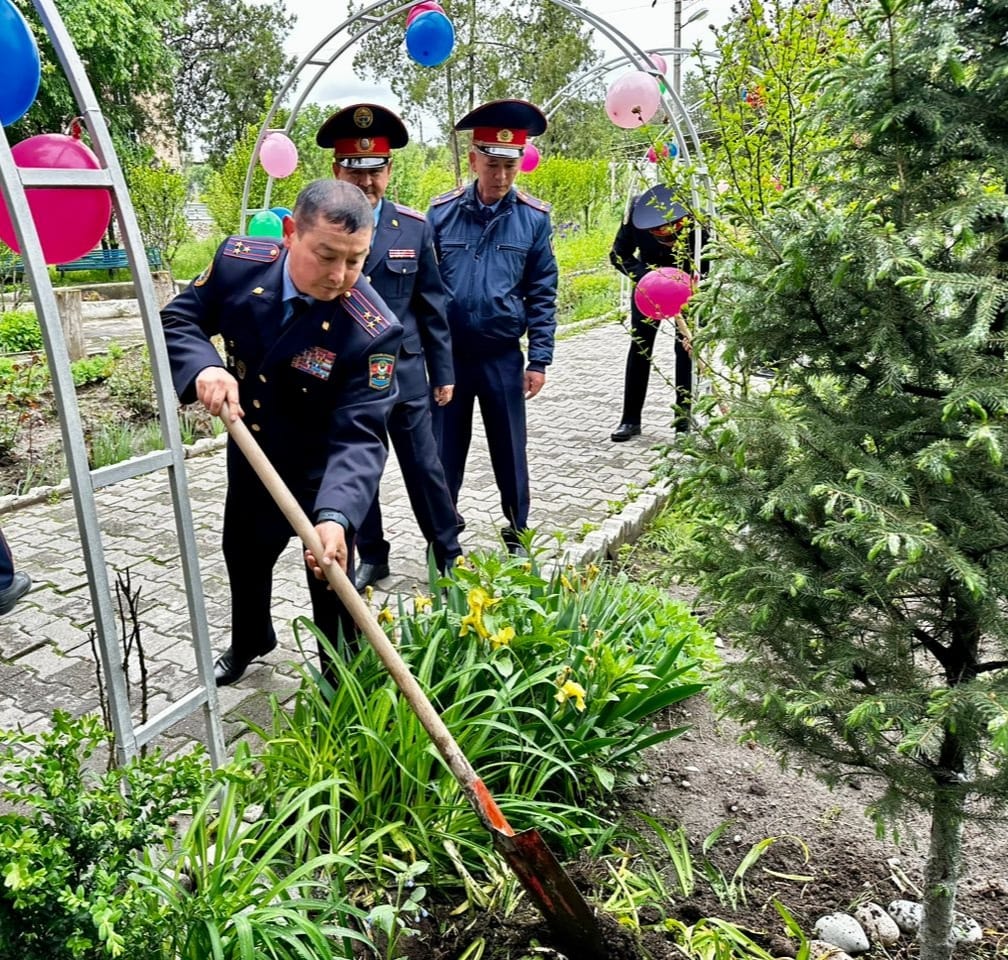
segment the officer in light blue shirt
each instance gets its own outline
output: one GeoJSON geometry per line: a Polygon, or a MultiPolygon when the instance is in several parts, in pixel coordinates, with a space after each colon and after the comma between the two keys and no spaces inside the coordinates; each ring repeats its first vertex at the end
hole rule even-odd
{"type": "Polygon", "coordinates": [[[477,107],[456,124],[456,130],[473,132],[468,161],[475,182],[433,199],[428,215],[433,227],[441,274],[450,292],[448,313],[455,359],[455,397],[451,405],[434,410],[435,431],[448,483],[457,504],[471,439],[473,410],[478,399],[506,525],[501,535],[511,553],[519,549],[519,535],[528,527],[530,488],[527,460],[526,402],[538,394],[546,380],[545,370],[553,358],[558,270],[553,250],[550,205],[513,187],[527,138],[545,132],[547,119],[534,105],[520,100],[500,100],[477,107]],[[527,357],[522,353],[521,338],[527,335],[527,357]]]}

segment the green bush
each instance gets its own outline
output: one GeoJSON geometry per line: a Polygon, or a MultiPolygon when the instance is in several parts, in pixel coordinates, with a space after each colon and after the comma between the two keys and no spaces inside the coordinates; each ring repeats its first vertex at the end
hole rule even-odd
{"type": "Polygon", "coordinates": [[[43,339],[38,319],[33,311],[9,311],[0,314],[0,352],[7,353],[14,353],[41,350],[43,346],[43,339]]]}
{"type": "Polygon", "coordinates": [[[148,418],[157,414],[157,403],[148,351],[145,347],[128,351],[122,356],[108,380],[109,392],[130,409],[133,415],[139,418],[148,418]]]}
{"type": "Polygon", "coordinates": [[[608,271],[577,274],[570,277],[559,286],[557,303],[559,323],[567,323],[603,317],[608,315],[618,308],[619,286],[619,277],[613,269],[608,271]]]}
{"type": "Polygon", "coordinates": [[[211,781],[210,768],[200,748],[188,755],[168,760],[158,752],[132,760],[119,769],[104,773],[95,771],[96,753],[109,746],[109,736],[95,716],[75,718],[57,711],[51,732],[36,735],[11,730],[0,733],[0,796],[12,811],[0,816],[0,956],[4,960],[93,960],[111,956],[156,957],[168,928],[159,926],[158,917],[141,908],[142,894],[132,877],[139,853],[171,836],[173,817],[199,803],[211,781]]]}
{"type": "Polygon", "coordinates": [[[111,343],[106,353],[85,357],[71,363],[71,373],[75,386],[79,387],[104,381],[113,373],[123,355],[123,350],[117,343],[111,343]]]}
{"type": "Polygon", "coordinates": [[[179,280],[188,280],[197,277],[211,261],[219,244],[223,239],[223,235],[200,240],[191,240],[179,245],[178,249],[170,263],[172,275],[179,280]]]}

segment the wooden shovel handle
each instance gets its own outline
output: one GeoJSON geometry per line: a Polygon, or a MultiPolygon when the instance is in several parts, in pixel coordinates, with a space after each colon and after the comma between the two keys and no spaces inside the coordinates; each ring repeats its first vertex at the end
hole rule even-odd
{"type": "MultiPolygon", "coordinates": [[[[510,835],[514,832],[464,754],[368,606],[338,564],[331,563],[322,568],[329,583],[383,663],[487,828],[510,835]]],[[[226,402],[219,413],[229,433],[300,539],[319,561],[323,555],[323,546],[314,526],[241,419],[232,420],[226,402]]]]}

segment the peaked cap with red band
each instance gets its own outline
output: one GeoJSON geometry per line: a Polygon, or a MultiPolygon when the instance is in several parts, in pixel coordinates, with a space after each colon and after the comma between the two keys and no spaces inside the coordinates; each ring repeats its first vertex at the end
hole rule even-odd
{"type": "Polygon", "coordinates": [[[543,134],[547,127],[547,119],[539,109],[527,101],[511,99],[493,101],[476,108],[461,119],[455,126],[457,131],[471,130],[473,146],[488,156],[512,159],[521,158],[528,137],[543,134]]]}
{"type": "Polygon", "coordinates": [[[335,158],[342,167],[358,169],[374,169],[388,164],[392,149],[404,147],[409,139],[405,125],[395,113],[379,105],[360,103],[348,106],[329,117],[317,132],[316,143],[321,147],[333,149],[335,158]]]}

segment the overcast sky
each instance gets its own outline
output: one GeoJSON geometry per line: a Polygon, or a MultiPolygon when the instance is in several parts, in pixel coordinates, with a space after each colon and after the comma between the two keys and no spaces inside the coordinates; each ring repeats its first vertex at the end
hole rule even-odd
{"type": "MultiPolygon", "coordinates": [[[[673,47],[674,0],[656,0],[653,7],[650,0],[585,0],[585,8],[610,23],[643,49],[673,47]]],[[[323,3],[318,0],[285,0],[286,9],[297,18],[287,44],[288,51],[300,61],[318,43],[347,18],[347,0],[323,3]]],[[[343,104],[360,100],[376,101],[394,108],[399,107],[389,89],[354,76],[350,69],[354,51],[351,47],[336,61],[347,69],[335,65],[326,71],[313,88],[308,100],[328,104],[343,104]]],[[[683,47],[691,47],[698,41],[708,48],[709,24],[725,22],[732,0],[683,0],[683,21],[687,20],[704,7],[708,12],[705,18],[683,27],[683,47]]],[[[398,58],[407,56],[403,43],[389,54],[389,71],[394,70],[398,58]]],[[[320,52],[327,60],[345,38],[344,31],[320,52]]],[[[597,44],[607,59],[618,54],[605,37],[599,37],[597,44]]],[[[443,3],[450,16],[451,2],[443,3]]],[[[530,0],[530,2],[549,2],[549,0],[530,0]]],[[[386,9],[395,9],[391,2],[386,9]]]]}

